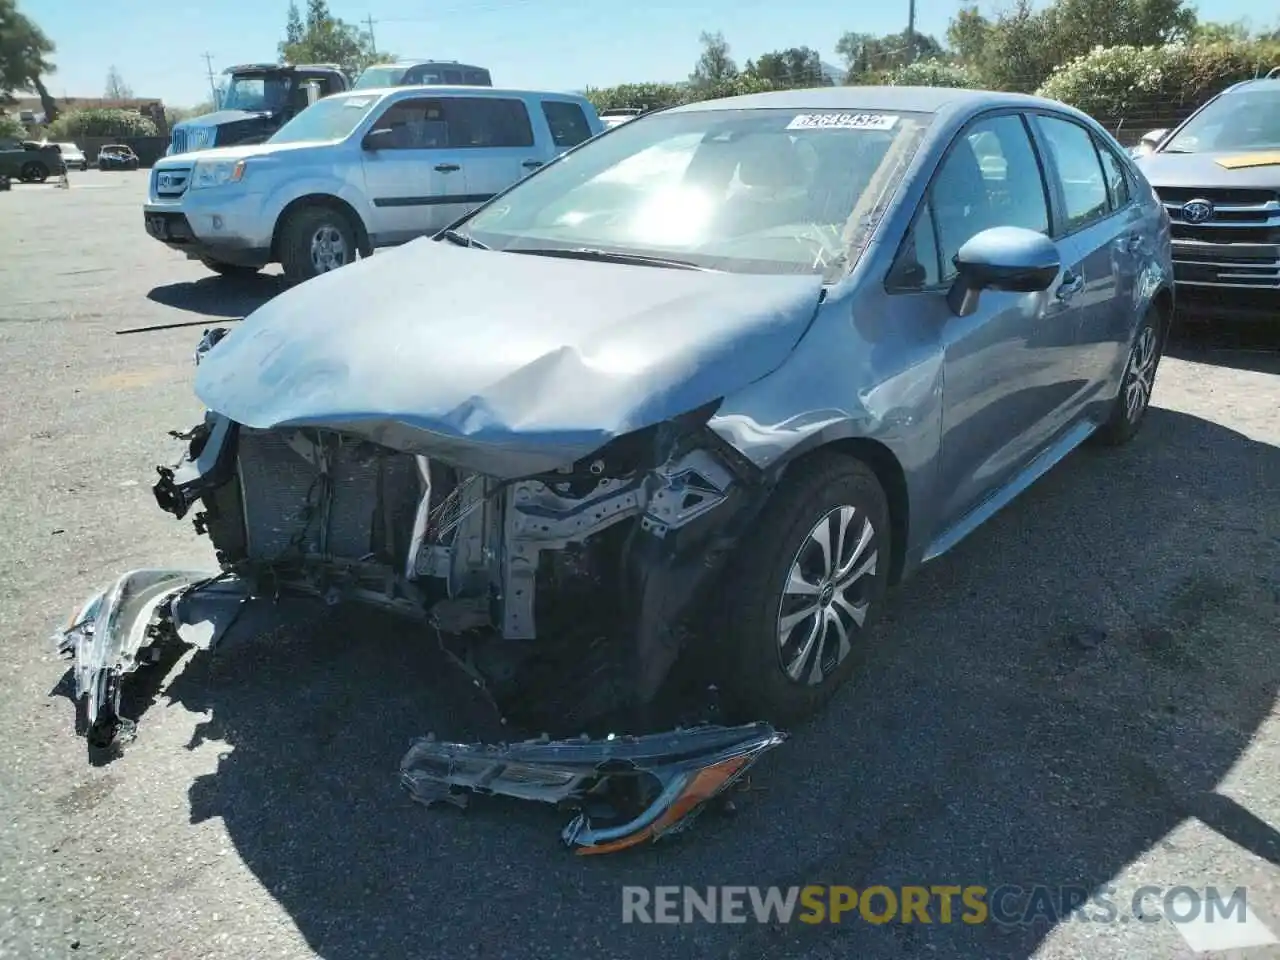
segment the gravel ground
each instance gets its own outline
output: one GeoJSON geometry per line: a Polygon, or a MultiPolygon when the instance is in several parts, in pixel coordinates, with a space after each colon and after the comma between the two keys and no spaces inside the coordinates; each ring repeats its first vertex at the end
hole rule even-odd
{"type": "MultiPolygon", "coordinates": [[[[155,466],[178,455],[165,431],[190,426],[200,409],[190,390],[192,350],[205,322],[246,313],[276,290],[274,279],[228,285],[146,238],[139,213],[147,174],[72,174],[72,190],[18,185],[0,198],[0,637],[8,667],[0,675],[9,728],[0,773],[0,957],[202,958],[528,957],[811,958],[867,956],[1170,958],[1206,944],[1173,923],[867,924],[623,925],[621,885],[1060,884],[1116,887],[1122,915],[1136,886],[1246,887],[1254,941],[1280,929],[1280,659],[1280,334],[1195,336],[1164,362],[1145,433],[1122,452],[1081,451],[898,595],[866,670],[824,714],[761,764],[735,818],[706,819],[680,843],[613,858],[572,858],[557,846],[562,815],[513,803],[479,803],[466,813],[414,807],[396,783],[397,762],[411,738],[432,729],[464,735],[485,723],[457,681],[414,636],[374,620],[335,623],[315,637],[246,644],[220,657],[190,653],[158,679],[137,740],[113,763],[91,766],[60,684],[66,668],[45,638],[89,592],[131,566],[208,566],[207,542],[156,509],[149,490],[155,466]],[[130,326],[187,321],[189,329],[116,336],[130,326]]],[[[1253,946],[1235,957],[1280,956],[1275,946],[1253,946]]]]}

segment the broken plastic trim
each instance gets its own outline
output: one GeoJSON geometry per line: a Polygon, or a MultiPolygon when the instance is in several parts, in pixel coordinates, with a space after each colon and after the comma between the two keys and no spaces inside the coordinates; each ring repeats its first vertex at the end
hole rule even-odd
{"type": "Polygon", "coordinates": [[[602,740],[535,740],[500,746],[438,742],[429,737],[414,744],[401,762],[401,779],[415,800],[430,806],[444,801],[465,807],[469,793],[538,801],[579,810],[562,832],[562,840],[578,854],[609,853],[679,833],[712,800],[741,778],[764,753],[783,742],[787,736],[763,722],[733,727],[708,725],[642,736],[611,736],[602,740]]]}

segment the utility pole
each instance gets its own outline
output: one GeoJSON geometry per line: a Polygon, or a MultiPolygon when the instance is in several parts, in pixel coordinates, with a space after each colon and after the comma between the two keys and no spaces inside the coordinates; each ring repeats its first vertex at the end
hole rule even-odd
{"type": "Polygon", "coordinates": [[[374,26],[375,22],[370,13],[366,18],[365,22],[368,28],[372,55],[376,58],[377,54],[376,41],[374,33],[374,26]]]}
{"type": "Polygon", "coordinates": [[[212,54],[207,52],[201,55],[206,63],[206,69],[215,110],[220,107],[219,98],[212,65],[212,54]]]}
{"type": "Polygon", "coordinates": [[[915,0],[908,0],[908,22],[906,39],[908,48],[907,55],[907,63],[914,62],[916,50],[914,41],[916,5],[915,0]]]}

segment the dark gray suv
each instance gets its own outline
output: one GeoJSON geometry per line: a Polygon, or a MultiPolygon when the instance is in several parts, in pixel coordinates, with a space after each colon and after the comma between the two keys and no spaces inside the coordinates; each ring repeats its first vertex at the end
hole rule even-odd
{"type": "Polygon", "coordinates": [[[1170,214],[1179,312],[1261,317],[1280,315],[1280,71],[1269,77],[1237,84],[1206,103],[1151,151],[1136,160],[1170,214]]]}

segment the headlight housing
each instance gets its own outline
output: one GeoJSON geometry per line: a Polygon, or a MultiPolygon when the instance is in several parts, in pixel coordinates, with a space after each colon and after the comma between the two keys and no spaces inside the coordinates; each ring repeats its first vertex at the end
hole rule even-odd
{"type": "Polygon", "coordinates": [[[246,164],[244,160],[202,160],[195,163],[191,179],[190,189],[201,189],[239,182],[244,176],[246,164]]]}

